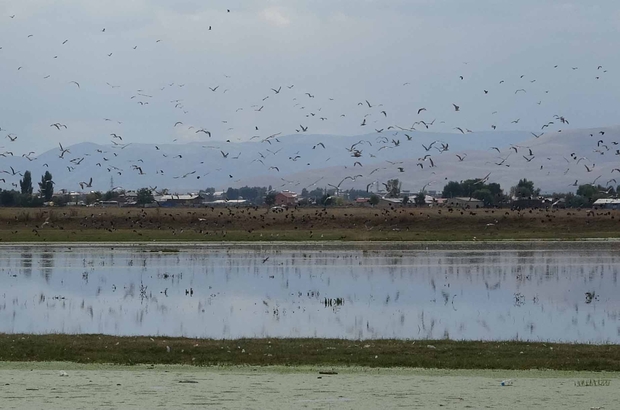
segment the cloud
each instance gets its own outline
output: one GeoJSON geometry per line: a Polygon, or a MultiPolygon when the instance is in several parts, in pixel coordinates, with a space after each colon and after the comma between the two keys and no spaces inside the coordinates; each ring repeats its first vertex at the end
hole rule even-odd
{"type": "Polygon", "coordinates": [[[260,14],[261,18],[270,24],[282,27],[289,26],[291,22],[290,18],[286,16],[280,8],[276,8],[272,7],[273,8],[268,8],[263,10],[260,14]]]}

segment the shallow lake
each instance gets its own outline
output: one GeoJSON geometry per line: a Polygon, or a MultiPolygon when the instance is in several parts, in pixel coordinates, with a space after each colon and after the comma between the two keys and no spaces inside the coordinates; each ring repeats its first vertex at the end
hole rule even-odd
{"type": "Polygon", "coordinates": [[[574,243],[436,244],[277,244],[255,245],[240,244],[189,246],[176,244],[144,246],[89,245],[27,245],[0,247],[0,333],[99,333],[119,335],[157,335],[220,338],[259,337],[303,337],[429,339],[517,340],[620,343],[620,242],[578,242],[574,243]]]}

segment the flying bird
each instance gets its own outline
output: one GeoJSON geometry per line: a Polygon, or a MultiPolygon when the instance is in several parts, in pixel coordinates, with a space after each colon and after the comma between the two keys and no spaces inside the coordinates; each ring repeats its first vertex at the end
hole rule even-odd
{"type": "Polygon", "coordinates": [[[80,182],[79,184],[82,190],[86,187],[92,187],[92,176],[87,184],[87,182],[80,182]]]}

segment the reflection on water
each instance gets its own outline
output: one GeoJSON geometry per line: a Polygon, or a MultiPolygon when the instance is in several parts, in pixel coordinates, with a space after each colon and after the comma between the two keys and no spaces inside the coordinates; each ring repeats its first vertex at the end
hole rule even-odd
{"type": "Polygon", "coordinates": [[[329,337],[359,339],[370,338],[433,338],[504,340],[508,339],[620,343],[620,288],[617,281],[620,259],[615,244],[583,244],[564,245],[440,246],[430,249],[425,246],[387,245],[341,246],[319,245],[307,246],[265,245],[182,247],[179,252],[155,252],[145,247],[33,246],[0,247],[0,333],[100,333],[120,335],[161,335],[218,338],[258,337],[329,337]]]}

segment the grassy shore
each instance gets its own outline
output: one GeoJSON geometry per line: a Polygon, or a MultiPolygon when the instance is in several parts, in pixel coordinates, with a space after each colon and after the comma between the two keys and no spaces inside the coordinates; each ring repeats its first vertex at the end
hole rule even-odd
{"type": "Polygon", "coordinates": [[[215,340],[174,338],[122,337],[99,335],[25,335],[1,334],[0,339],[0,361],[57,361],[87,363],[106,363],[126,365],[147,364],[227,365],[344,366],[393,367],[456,369],[542,369],[588,371],[620,371],[620,345],[592,345],[520,342],[438,341],[407,341],[387,340],[355,341],[336,339],[261,339],[215,340]]]}
{"type": "Polygon", "coordinates": [[[573,240],[589,238],[620,238],[620,211],[564,210],[534,210],[516,211],[504,209],[463,210],[442,208],[423,209],[398,207],[390,208],[305,208],[274,211],[267,208],[189,208],[185,209],[89,208],[0,208],[0,237],[3,242],[61,242],[212,241],[316,241],[335,240],[358,241],[442,241],[555,239],[560,240],[573,240]]]}

